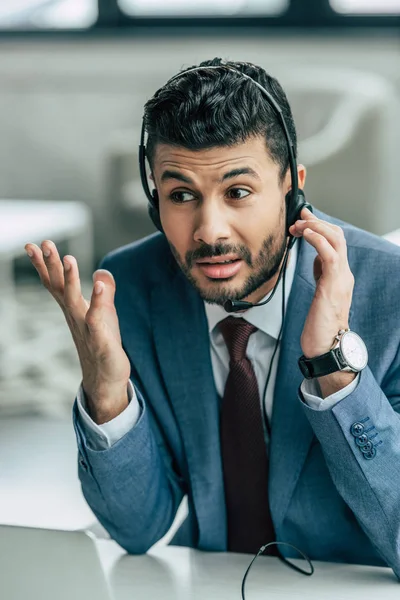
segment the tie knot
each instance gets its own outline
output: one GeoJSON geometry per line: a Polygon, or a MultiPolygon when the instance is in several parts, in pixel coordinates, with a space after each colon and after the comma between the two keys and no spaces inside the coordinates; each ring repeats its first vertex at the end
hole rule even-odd
{"type": "Polygon", "coordinates": [[[231,361],[235,362],[243,359],[246,355],[246,351],[250,335],[256,331],[257,327],[251,324],[242,318],[228,317],[219,323],[219,327],[228,349],[231,361]]]}

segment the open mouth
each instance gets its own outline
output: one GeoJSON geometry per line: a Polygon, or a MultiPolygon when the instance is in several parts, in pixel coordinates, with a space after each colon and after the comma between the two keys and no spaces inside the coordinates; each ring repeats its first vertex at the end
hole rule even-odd
{"type": "Polygon", "coordinates": [[[199,264],[231,264],[241,259],[231,259],[233,260],[217,261],[206,261],[199,264]]]}
{"type": "Polygon", "coordinates": [[[213,259],[205,259],[197,262],[197,266],[202,272],[205,276],[211,279],[224,279],[232,277],[238,273],[243,263],[242,259],[236,259],[221,260],[213,259]]]}

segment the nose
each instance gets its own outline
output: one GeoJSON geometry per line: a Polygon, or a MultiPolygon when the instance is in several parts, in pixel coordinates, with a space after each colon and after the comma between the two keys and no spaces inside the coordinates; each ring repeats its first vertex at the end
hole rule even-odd
{"type": "Polygon", "coordinates": [[[221,240],[229,239],[231,234],[230,227],[228,221],[228,216],[226,207],[222,206],[216,201],[204,201],[199,207],[195,220],[194,239],[196,242],[205,243],[211,245],[216,243],[221,240]]]}

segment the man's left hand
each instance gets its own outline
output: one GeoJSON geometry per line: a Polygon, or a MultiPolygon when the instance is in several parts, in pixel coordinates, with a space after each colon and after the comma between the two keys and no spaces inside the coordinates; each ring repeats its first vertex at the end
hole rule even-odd
{"type": "MultiPolygon", "coordinates": [[[[350,269],[347,257],[347,245],[343,231],[340,227],[317,218],[312,212],[305,208],[301,212],[302,220],[298,220],[290,229],[290,233],[296,237],[303,236],[306,241],[314,247],[317,253],[314,263],[314,277],[316,284],[315,294],[304,326],[301,338],[301,347],[304,355],[309,358],[324,354],[332,349],[338,330],[349,328],[349,315],[352,299],[354,284],[354,277],[350,269]]],[[[326,382],[324,397],[329,393],[332,382],[332,390],[337,391],[349,383],[354,379],[355,373],[339,373],[320,378],[320,383],[326,382]]]]}

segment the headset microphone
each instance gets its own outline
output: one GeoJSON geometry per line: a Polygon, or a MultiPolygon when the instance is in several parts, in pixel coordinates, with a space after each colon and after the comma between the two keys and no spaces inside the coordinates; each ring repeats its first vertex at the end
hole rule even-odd
{"type": "MultiPolygon", "coordinates": [[[[225,311],[231,313],[250,309],[251,308],[265,305],[271,301],[274,295],[282,277],[286,270],[289,253],[297,238],[296,238],[287,232],[289,237],[289,241],[285,252],[278,278],[268,298],[262,302],[257,303],[253,303],[246,301],[241,301],[227,300],[224,304],[225,311]]],[[[296,216],[293,222],[287,227],[289,227],[300,217],[300,213],[303,208],[307,208],[313,213],[313,207],[307,202],[305,200],[303,192],[299,189],[298,194],[298,198],[302,197],[304,199],[298,203],[298,208],[295,212],[296,216]]],[[[287,197],[290,195],[290,191],[286,197],[287,205],[291,200],[287,197]]]]}
{"type": "Polygon", "coordinates": [[[265,301],[258,303],[253,303],[246,301],[234,301],[229,299],[224,303],[224,307],[225,311],[229,313],[243,311],[257,306],[261,306],[266,304],[271,301],[282,277],[282,275],[285,271],[287,263],[289,252],[289,245],[285,252],[282,267],[279,274],[277,281],[271,293],[265,301]]]}
{"type": "MultiPolygon", "coordinates": [[[[306,207],[313,213],[312,206],[305,199],[304,192],[298,188],[298,177],[296,157],[296,150],[280,107],[272,95],[260,84],[247,74],[228,64],[223,64],[214,66],[195,67],[179,73],[171,78],[166,85],[173,81],[190,72],[223,69],[231,70],[257,86],[275,113],[281,126],[287,142],[288,154],[288,159],[291,176],[292,188],[285,196],[286,212],[286,235],[289,239],[282,264],[276,284],[267,299],[262,302],[256,303],[241,301],[227,300],[224,304],[224,310],[230,313],[249,309],[253,307],[265,305],[270,302],[286,269],[289,253],[297,238],[290,234],[289,229],[300,217],[301,210],[306,207]]],[[[143,116],[139,148],[139,171],[143,188],[149,203],[148,208],[149,216],[158,230],[163,232],[159,211],[159,198],[156,190],[151,191],[148,183],[146,171],[145,126],[145,120],[143,116]]]]}

